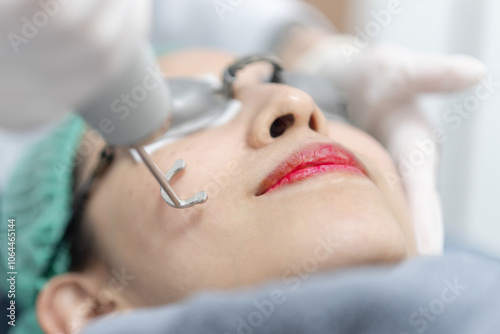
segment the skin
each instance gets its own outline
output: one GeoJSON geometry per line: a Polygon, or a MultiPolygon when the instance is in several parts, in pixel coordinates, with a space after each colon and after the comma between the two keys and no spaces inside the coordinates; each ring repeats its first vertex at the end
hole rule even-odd
{"type": "MultiPolygon", "coordinates": [[[[46,332],[65,331],[69,324],[84,324],[94,316],[133,308],[168,304],[182,299],[200,290],[233,288],[256,285],[271,279],[287,280],[306,271],[304,260],[313,256],[318,264],[314,272],[365,264],[399,262],[415,254],[415,246],[407,200],[401,187],[390,183],[387,176],[397,174],[394,164],[382,146],[366,133],[343,123],[328,122],[309,96],[303,92],[289,86],[261,83],[259,78],[270,69],[263,65],[251,65],[239,74],[234,96],[244,104],[240,113],[228,124],[196,133],[164,147],[152,155],[153,159],[163,171],[167,171],[177,159],[182,158],[187,162],[187,169],[170,183],[180,198],[188,198],[201,190],[206,190],[210,199],[204,204],[188,210],[178,210],[166,205],[160,195],[159,185],[145,166],[134,162],[126,150],[120,150],[111,168],[93,189],[86,211],[97,244],[99,256],[85,272],[62,275],[53,279],[42,292],[38,301],[38,318],[46,332]],[[337,171],[315,175],[299,182],[287,185],[262,196],[255,196],[259,183],[287,156],[309,143],[337,143],[353,153],[366,168],[369,176],[337,171]],[[122,290],[108,298],[97,298],[113,278],[112,271],[123,269],[133,277],[122,290]],[[272,138],[268,130],[275,119],[286,114],[293,114],[296,122],[278,138],[272,138]],[[76,315],[69,310],[85,301],[92,300],[92,312],[76,315]],[[318,247],[323,247],[322,256],[317,253],[318,247]]],[[[161,66],[169,71],[167,76],[197,76],[208,73],[219,74],[234,59],[230,55],[205,51],[186,51],[162,59],[161,66]]],[[[82,166],[80,182],[87,178],[94,165],[103,142],[95,142],[95,149],[82,166]]]]}

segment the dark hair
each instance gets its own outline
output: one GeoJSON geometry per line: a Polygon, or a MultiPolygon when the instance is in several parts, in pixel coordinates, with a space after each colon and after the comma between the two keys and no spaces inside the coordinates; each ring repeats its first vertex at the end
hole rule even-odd
{"type": "Polygon", "coordinates": [[[83,211],[84,207],[78,198],[78,193],[75,189],[79,175],[78,168],[74,168],[73,173],[73,197],[74,195],[72,216],[65,232],[63,240],[69,246],[70,260],[70,264],[69,271],[78,272],[82,271],[87,268],[87,267],[93,258],[95,239],[92,234],[87,217],[83,211]]]}
{"type": "Polygon", "coordinates": [[[77,182],[80,171],[77,165],[73,170],[73,197],[72,216],[64,235],[63,240],[69,246],[70,258],[70,266],[69,271],[79,272],[87,268],[97,256],[96,251],[96,239],[91,228],[89,218],[85,211],[85,207],[87,202],[93,185],[97,178],[103,175],[111,164],[114,158],[114,148],[106,146],[103,150],[97,166],[90,178],[80,189],[76,189],[77,182]]]}
{"type": "Polygon", "coordinates": [[[87,219],[82,219],[79,224],[68,230],[65,236],[65,240],[70,246],[70,259],[71,259],[69,271],[80,272],[87,268],[95,257],[95,239],[89,226],[87,219]]]}

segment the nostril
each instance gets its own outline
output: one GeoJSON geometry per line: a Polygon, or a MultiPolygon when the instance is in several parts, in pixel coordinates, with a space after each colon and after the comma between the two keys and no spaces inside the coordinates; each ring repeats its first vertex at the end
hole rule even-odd
{"type": "Polygon", "coordinates": [[[294,115],[290,114],[287,114],[276,119],[272,124],[270,129],[270,133],[271,137],[275,138],[280,136],[288,129],[294,125],[295,119],[294,115]]]}
{"type": "Polygon", "coordinates": [[[315,131],[317,131],[317,123],[315,113],[312,113],[309,122],[309,128],[310,128],[315,131]]]}

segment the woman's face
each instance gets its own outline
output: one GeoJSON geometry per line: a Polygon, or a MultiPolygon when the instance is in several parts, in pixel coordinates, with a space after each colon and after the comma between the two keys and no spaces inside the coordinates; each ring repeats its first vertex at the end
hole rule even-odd
{"type": "MultiPolygon", "coordinates": [[[[302,91],[284,85],[260,83],[261,74],[269,69],[265,66],[251,66],[240,74],[234,96],[244,104],[240,113],[228,124],[196,133],[164,147],[151,156],[164,173],[181,157],[187,162],[187,169],[170,182],[180,198],[185,199],[204,189],[208,194],[208,202],[189,209],[175,209],[166,204],[160,195],[159,185],[145,165],[134,162],[126,151],[121,151],[111,168],[93,191],[87,210],[101,255],[108,268],[133,276],[120,296],[131,307],[163,304],[177,300],[201,289],[226,288],[254,285],[269,279],[289,280],[293,276],[329,269],[362,264],[399,261],[415,253],[415,247],[406,199],[399,185],[393,185],[386,176],[396,174],[393,163],[384,149],[370,136],[348,125],[327,121],[312,99],[302,91]],[[320,173],[311,174],[303,173],[266,193],[260,194],[280,178],[286,169],[326,151],[345,156],[341,148],[351,153],[358,162],[351,162],[364,172],[351,168],[332,168],[320,173]],[[294,120],[282,133],[271,135],[271,124],[284,115],[292,115],[294,120]],[[290,160],[291,155],[298,152],[303,153],[290,160]],[[276,179],[265,179],[273,174],[276,179]]],[[[219,74],[233,59],[228,55],[200,51],[175,54],[162,60],[162,66],[170,76],[191,76],[212,73],[219,74]]]]}

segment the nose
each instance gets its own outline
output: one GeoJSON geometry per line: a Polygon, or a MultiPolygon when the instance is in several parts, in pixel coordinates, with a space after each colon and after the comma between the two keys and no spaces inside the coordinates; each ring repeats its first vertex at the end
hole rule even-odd
{"type": "Polygon", "coordinates": [[[272,143],[286,136],[291,136],[299,130],[312,131],[327,136],[328,134],[328,125],[326,119],[313,100],[307,93],[295,88],[279,84],[262,84],[254,87],[253,91],[246,93],[244,99],[249,98],[251,107],[255,108],[256,112],[253,119],[250,123],[250,128],[248,140],[250,146],[256,148],[262,147],[272,143]]]}

